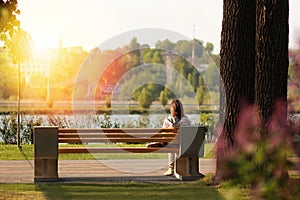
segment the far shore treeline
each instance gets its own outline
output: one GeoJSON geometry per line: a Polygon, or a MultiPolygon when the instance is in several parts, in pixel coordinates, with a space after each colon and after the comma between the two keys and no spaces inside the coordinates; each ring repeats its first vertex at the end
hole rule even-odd
{"type": "MultiPolygon", "coordinates": [[[[74,88],[79,91],[83,99],[89,97],[96,101],[102,101],[107,108],[110,108],[111,101],[131,101],[137,103],[140,108],[146,109],[150,107],[151,103],[157,101],[163,105],[167,104],[168,99],[176,97],[196,99],[197,104],[217,104],[219,100],[219,79],[218,68],[219,56],[213,54],[213,44],[208,42],[205,45],[203,41],[197,39],[189,41],[187,40],[180,40],[175,43],[167,39],[161,41],[157,41],[154,48],[150,48],[149,44],[139,44],[137,38],[132,38],[128,45],[114,49],[108,50],[103,50],[96,48],[88,52],[78,47],[61,48],[47,52],[46,61],[32,57],[28,61],[24,61],[21,65],[21,101],[44,101],[50,109],[57,101],[72,102],[74,95],[74,88]],[[146,69],[150,63],[152,72],[138,72],[140,77],[144,77],[153,76],[152,80],[166,79],[165,74],[160,71],[167,66],[173,68],[177,74],[175,74],[164,83],[156,84],[152,82],[142,85],[134,85],[138,80],[134,75],[130,77],[120,85],[120,80],[125,73],[136,69],[141,66],[146,69]],[[79,86],[75,84],[78,79],[78,74],[80,70],[90,68],[94,66],[101,67],[105,62],[105,72],[98,79],[98,85],[92,88],[89,77],[96,73],[92,70],[88,71],[86,75],[86,80],[79,83],[79,86]],[[28,72],[28,67],[31,63],[43,63],[48,62],[49,72],[47,77],[44,72],[34,72],[35,66],[31,66],[32,73],[28,72]],[[179,80],[176,76],[179,74],[189,84],[191,88],[187,88],[186,84],[179,80]],[[119,94],[117,98],[112,99],[112,92],[116,92],[116,87],[117,83],[119,94]],[[138,87],[133,91],[127,91],[133,87],[138,87]],[[174,91],[181,91],[181,94],[175,94],[174,91]],[[131,49],[136,49],[133,51],[126,51],[131,49]],[[159,66],[156,70],[154,66],[159,66]],[[173,91],[169,88],[173,87],[173,91]],[[22,65],[24,68],[22,72],[22,65]]],[[[0,102],[6,101],[13,102],[17,100],[17,88],[18,84],[17,71],[17,67],[11,63],[6,54],[5,50],[1,50],[0,68],[3,73],[0,73],[0,102]]],[[[0,111],[8,112],[3,103],[0,106],[0,111]]]]}

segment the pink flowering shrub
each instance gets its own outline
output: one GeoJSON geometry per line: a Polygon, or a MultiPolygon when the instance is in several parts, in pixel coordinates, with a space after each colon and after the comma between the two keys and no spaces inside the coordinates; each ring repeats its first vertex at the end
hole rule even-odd
{"type": "Polygon", "coordinates": [[[288,199],[289,192],[286,191],[290,188],[287,187],[289,178],[286,170],[293,165],[287,160],[287,155],[293,155],[293,133],[295,132],[295,128],[288,123],[284,114],[285,110],[282,104],[278,103],[275,107],[273,114],[267,123],[263,123],[259,116],[257,106],[246,106],[241,112],[234,133],[234,145],[230,148],[226,148],[226,143],[222,138],[217,144],[217,156],[222,156],[221,160],[225,161],[225,165],[222,167],[223,173],[235,173],[236,178],[235,180],[239,183],[250,185],[254,192],[255,198],[270,199],[288,199]]]}

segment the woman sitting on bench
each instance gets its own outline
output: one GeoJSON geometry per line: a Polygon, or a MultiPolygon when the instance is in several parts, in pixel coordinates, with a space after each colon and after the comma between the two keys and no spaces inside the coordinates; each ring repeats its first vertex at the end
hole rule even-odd
{"type": "MultiPolygon", "coordinates": [[[[189,119],[184,113],[183,107],[181,101],[177,99],[173,100],[172,99],[170,110],[170,116],[169,116],[164,120],[163,124],[163,128],[167,128],[185,126],[189,126],[191,125],[191,121],[189,119]]],[[[169,157],[168,162],[169,169],[163,174],[166,176],[172,176],[174,173],[174,166],[175,160],[177,156],[175,153],[169,153],[168,156],[169,157]]]]}

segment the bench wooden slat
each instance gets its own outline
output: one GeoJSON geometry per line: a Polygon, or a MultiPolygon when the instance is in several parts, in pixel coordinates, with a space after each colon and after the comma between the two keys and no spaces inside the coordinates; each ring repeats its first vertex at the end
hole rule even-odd
{"type": "Polygon", "coordinates": [[[135,138],[151,138],[170,137],[174,137],[178,134],[174,133],[161,133],[157,134],[143,133],[135,133],[131,134],[121,133],[59,133],[58,137],[61,138],[87,138],[85,137],[92,138],[110,138],[114,137],[119,138],[123,137],[126,138],[130,137],[135,138]]]}
{"type": "Polygon", "coordinates": [[[77,129],[71,128],[59,128],[58,131],[60,133],[151,133],[174,132],[174,133],[178,131],[178,129],[174,128],[81,128],[77,129]]]}
{"type": "Polygon", "coordinates": [[[158,148],[150,147],[152,148],[142,147],[126,147],[122,148],[106,147],[98,147],[100,148],[94,147],[90,147],[92,148],[60,148],[58,149],[60,154],[69,153],[129,153],[127,152],[136,153],[152,153],[150,152],[157,153],[170,153],[168,152],[178,153],[178,148],[165,148],[167,147],[162,148],[158,148]]]}
{"type": "Polygon", "coordinates": [[[113,142],[121,142],[125,143],[136,142],[144,143],[149,142],[169,142],[173,140],[175,141],[173,137],[167,137],[165,138],[60,138],[58,139],[58,143],[94,143],[113,142]]]}

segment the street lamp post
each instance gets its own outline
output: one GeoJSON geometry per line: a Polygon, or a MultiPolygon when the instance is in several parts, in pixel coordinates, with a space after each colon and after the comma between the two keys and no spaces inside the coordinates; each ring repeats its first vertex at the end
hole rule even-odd
{"type": "Polygon", "coordinates": [[[18,63],[18,91],[17,106],[17,145],[19,149],[21,148],[20,133],[20,87],[21,77],[20,70],[21,72],[20,67],[20,63],[18,63]]]}

